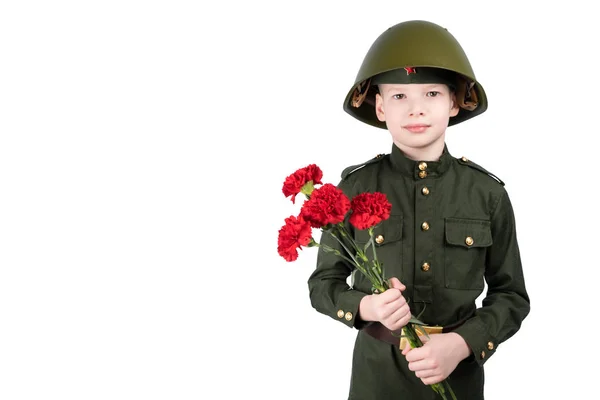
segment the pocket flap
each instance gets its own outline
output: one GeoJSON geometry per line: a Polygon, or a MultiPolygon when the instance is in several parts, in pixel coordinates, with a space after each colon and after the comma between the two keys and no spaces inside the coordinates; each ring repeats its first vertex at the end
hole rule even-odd
{"type": "MultiPolygon", "coordinates": [[[[391,242],[395,242],[402,239],[402,233],[403,219],[402,215],[392,215],[386,220],[382,221],[379,225],[374,228],[373,236],[376,246],[381,246],[391,242]]],[[[356,243],[366,244],[370,239],[368,229],[362,230],[355,229],[356,243]]]]}
{"type": "Polygon", "coordinates": [[[465,247],[465,248],[478,247],[486,247],[492,245],[491,222],[488,220],[464,219],[458,218],[445,218],[445,237],[448,244],[465,247]]]}

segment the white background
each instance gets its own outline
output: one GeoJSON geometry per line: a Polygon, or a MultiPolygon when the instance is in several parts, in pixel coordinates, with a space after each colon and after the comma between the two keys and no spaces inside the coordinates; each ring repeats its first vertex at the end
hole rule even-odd
{"type": "Polygon", "coordinates": [[[529,2],[365,1],[244,2],[122,1],[3,2],[0,8],[0,399],[346,399],[355,331],[311,309],[306,282],[315,264],[316,249],[305,250],[296,263],[286,263],[276,252],[277,233],[285,218],[299,211],[280,192],[285,176],[312,162],[323,168],[325,182],[337,183],[342,169],[391,150],[388,132],[359,123],[342,111],[342,102],[372,41],[386,28],[407,19],[426,19],[444,26],[460,41],[489,97],[489,109],[479,117],[448,129],[447,143],[454,156],[467,156],[504,180],[515,210],[519,240],[532,309],[521,330],[486,363],[486,399],[523,398],[597,398],[593,370],[597,369],[598,244],[597,159],[599,88],[596,56],[599,31],[591,9],[582,1],[546,2],[534,7],[529,2]]]}

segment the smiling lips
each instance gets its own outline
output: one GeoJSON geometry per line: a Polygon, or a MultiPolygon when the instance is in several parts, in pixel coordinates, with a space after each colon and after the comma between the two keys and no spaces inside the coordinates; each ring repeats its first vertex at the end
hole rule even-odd
{"type": "Polygon", "coordinates": [[[404,126],[404,130],[405,129],[413,133],[421,133],[425,131],[431,125],[423,124],[412,124],[404,126]]]}

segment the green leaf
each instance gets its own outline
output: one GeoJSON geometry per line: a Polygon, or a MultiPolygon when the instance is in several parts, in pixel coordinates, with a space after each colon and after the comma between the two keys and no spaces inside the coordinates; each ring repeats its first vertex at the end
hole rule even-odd
{"type": "Polygon", "coordinates": [[[410,317],[412,318],[408,322],[416,325],[427,326],[427,324],[414,317],[410,317]]]}
{"type": "Polygon", "coordinates": [[[419,319],[420,319],[424,312],[426,308],[426,303],[423,303],[423,309],[416,318],[419,319]]]}

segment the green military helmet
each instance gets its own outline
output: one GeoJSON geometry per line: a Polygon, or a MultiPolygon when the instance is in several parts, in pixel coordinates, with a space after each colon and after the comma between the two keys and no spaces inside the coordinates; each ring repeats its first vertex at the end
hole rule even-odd
{"type": "Polygon", "coordinates": [[[484,89],[476,79],[469,61],[461,45],[447,29],[428,21],[414,20],[400,23],[389,28],[379,36],[371,46],[361,65],[354,84],[346,96],[343,107],[346,112],[361,121],[376,127],[385,129],[387,124],[378,120],[375,111],[375,95],[378,91],[375,83],[383,83],[381,77],[394,74],[398,77],[404,74],[418,76],[436,75],[442,77],[439,83],[445,83],[449,73],[456,82],[454,88],[460,108],[457,115],[450,118],[449,126],[465,121],[484,112],[487,108],[487,99],[484,89]],[[431,74],[432,70],[438,70],[437,74],[431,74]],[[421,70],[429,73],[419,75],[421,70]],[[398,75],[398,70],[403,73],[398,75]]]}

